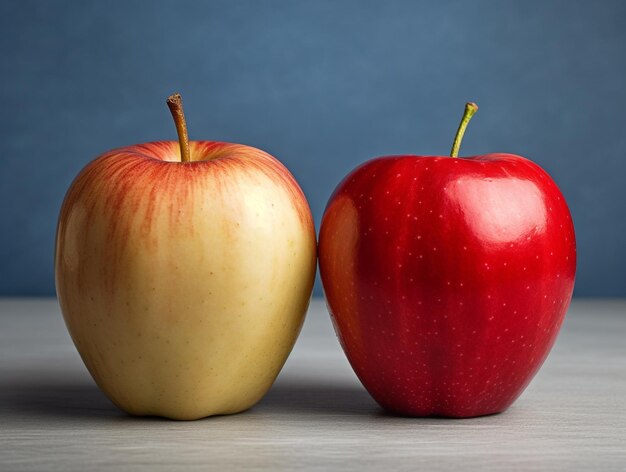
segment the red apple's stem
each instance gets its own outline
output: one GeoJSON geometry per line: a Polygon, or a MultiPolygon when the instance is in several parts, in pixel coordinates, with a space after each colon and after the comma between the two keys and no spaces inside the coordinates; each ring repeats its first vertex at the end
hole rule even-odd
{"type": "Polygon", "coordinates": [[[176,126],[180,148],[181,162],[189,162],[191,161],[189,145],[188,133],[182,105],[182,98],[179,93],[175,93],[167,98],[166,102],[171,112],[176,126]]]}
{"type": "Polygon", "coordinates": [[[468,124],[472,117],[478,109],[478,106],[472,102],[468,102],[465,106],[463,116],[458,128],[451,151],[451,157],[455,158],[459,156],[458,155],[462,140],[466,129],[468,124]]]}

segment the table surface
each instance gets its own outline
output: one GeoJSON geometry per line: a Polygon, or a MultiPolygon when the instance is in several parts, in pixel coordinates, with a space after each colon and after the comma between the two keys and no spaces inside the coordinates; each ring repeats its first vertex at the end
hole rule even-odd
{"type": "Polygon", "coordinates": [[[257,407],[238,415],[217,417],[191,422],[177,422],[154,418],[132,418],[117,410],[101,393],[90,378],[68,336],[55,299],[0,299],[0,471],[37,470],[60,471],[101,469],[144,470],[303,470],[417,470],[572,470],[577,469],[626,470],[626,300],[574,300],[555,349],[529,388],[507,412],[493,416],[463,420],[398,418],[385,414],[364,391],[347,363],[334,334],[326,308],[321,300],[313,300],[299,341],[272,390],[257,407]]]}

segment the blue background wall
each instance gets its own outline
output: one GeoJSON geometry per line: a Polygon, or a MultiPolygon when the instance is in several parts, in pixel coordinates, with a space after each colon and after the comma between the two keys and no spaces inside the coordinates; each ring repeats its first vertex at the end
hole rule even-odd
{"type": "Polygon", "coordinates": [[[50,295],[54,293],[52,262],[55,222],[63,194],[74,176],[86,162],[107,149],[133,143],[176,138],[164,97],[176,90],[183,92],[192,138],[243,142],[266,150],[281,159],[301,182],[318,225],[326,200],[339,180],[357,164],[376,155],[398,153],[447,154],[463,105],[469,99],[481,106],[466,135],[462,155],[500,151],[522,154],[541,164],[557,180],[573,211],[579,246],[579,271],[576,293],[581,296],[626,296],[626,247],[623,236],[626,232],[626,91],[626,1],[383,1],[246,1],[198,2],[2,2],[0,9],[1,106],[0,121],[0,295],[50,295]]]}

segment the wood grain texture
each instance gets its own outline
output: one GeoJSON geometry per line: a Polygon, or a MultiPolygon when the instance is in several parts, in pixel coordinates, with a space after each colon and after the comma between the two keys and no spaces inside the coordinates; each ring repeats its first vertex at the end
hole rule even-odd
{"type": "Polygon", "coordinates": [[[579,469],[626,470],[626,300],[575,300],[553,353],[524,395],[505,414],[468,420],[416,419],[392,417],[380,410],[359,384],[340,349],[323,302],[314,299],[302,334],[278,381],[262,403],[244,414],[187,422],[175,422],[152,418],[131,418],[119,411],[100,393],[83,366],[67,334],[55,300],[0,300],[0,471],[27,470],[61,471],[118,469],[123,470],[418,470],[574,470],[579,469]]]}

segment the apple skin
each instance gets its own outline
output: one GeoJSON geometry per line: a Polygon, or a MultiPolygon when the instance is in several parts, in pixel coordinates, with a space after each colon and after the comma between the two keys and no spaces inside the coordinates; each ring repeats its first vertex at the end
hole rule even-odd
{"type": "Polygon", "coordinates": [[[178,142],[154,142],[118,149],[104,154],[86,166],[71,185],[63,203],[58,224],[55,261],[56,289],[66,324],[81,357],[98,385],[117,406],[133,415],[155,415],[178,419],[195,419],[211,415],[237,413],[254,405],[267,392],[281,369],[298,336],[309,303],[316,269],[316,232],[306,198],[290,173],[279,161],[264,152],[248,146],[217,142],[190,142],[192,162],[181,163],[178,142]]]}
{"type": "Polygon", "coordinates": [[[322,220],[319,241],[320,273],[331,317],[340,342],[356,374],[374,399],[384,408],[396,414],[416,416],[472,417],[500,412],[508,408],[523,391],[543,363],[555,341],[571,299],[575,276],[576,256],[574,228],[566,202],[553,180],[540,167],[519,155],[491,154],[466,158],[411,156],[393,156],[374,159],[360,166],[345,178],[331,197],[322,220]]]}

